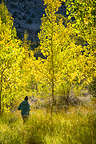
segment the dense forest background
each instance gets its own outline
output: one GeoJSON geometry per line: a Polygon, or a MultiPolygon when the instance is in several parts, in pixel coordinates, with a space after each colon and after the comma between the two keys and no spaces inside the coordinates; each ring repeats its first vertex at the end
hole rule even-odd
{"type": "Polygon", "coordinates": [[[91,98],[90,101],[95,100],[96,94],[96,26],[96,4],[95,0],[91,1],[92,0],[74,0],[44,0],[44,5],[45,9],[41,19],[41,23],[40,30],[38,33],[38,39],[39,40],[35,41],[36,46],[34,49],[34,41],[28,39],[29,36],[28,31],[24,30],[24,36],[22,40],[17,37],[17,33],[13,23],[13,18],[9,12],[4,2],[0,3],[0,123],[1,129],[0,133],[1,139],[0,143],[8,144],[11,143],[31,143],[46,143],[61,144],[66,143],[71,144],[76,143],[85,144],[86,140],[86,137],[89,138],[88,144],[96,144],[95,135],[95,120],[96,118],[94,109],[95,105],[81,106],[78,97],[82,96],[82,90],[87,91],[88,95],[91,94],[91,98]],[[29,101],[32,109],[35,113],[31,117],[28,125],[24,127],[20,120],[20,117],[17,111],[18,104],[23,100],[26,95],[29,97],[29,101]],[[62,4],[63,3],[66,8],[66,16],[62,15],[58,11],[62,4]],[[68,107],[71,112],[69,116],[65,113],[68,107]],[[12,128],[16,131],[16,135],[13,135],[12,128]],[[7,130],[11,140],[8,140],[8,135],[6,135],[7,130]],[[74,132],[72,131],[75,126],[76,128],[74,132]],[[37,137],[40,141],[36,142],[37,137]],[[21,138],[18,136],[21,132],[21,138]],[[81,132],[77,132],[80,128],[81,132]],[[21,139],[24,135],[25,139],[21,139]],[[34,126],[31,129],[31,124],[34,126]],[[75,109],[74,107],[69,107],[75,105],[75,109]],[[17,129],[21,126],[21,129],[17,129]],[[43,133],[45,129],[46,133],[43,133]],[[38,133],[39,130],[42,133],[38,133]],[[59,133],[61,128],[61,133],[59,133]],[[16,128],[14,127],[16,124],[16,128]]]}

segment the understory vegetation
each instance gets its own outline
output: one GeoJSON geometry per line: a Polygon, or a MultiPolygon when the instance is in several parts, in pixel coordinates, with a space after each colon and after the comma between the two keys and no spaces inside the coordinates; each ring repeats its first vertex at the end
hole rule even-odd
{"type": "Polygon", "coordinates": [[[92,105],[87,107],[85,106],[81,106],[73,107],[69,108],[69,109],[66,114],[63,110],[61,112],[53,113],[52,118],[50,114],[51,113],[46,112],[46,110],[32,110],[30,113],[30,117],[28,121],[24,125],[19,113],[18,112],[12,113],[4,113],[0,118],[0,144],[47,144],[94,144],[96,143],[96,113],[94,112],[94,108],[92,105]]]}

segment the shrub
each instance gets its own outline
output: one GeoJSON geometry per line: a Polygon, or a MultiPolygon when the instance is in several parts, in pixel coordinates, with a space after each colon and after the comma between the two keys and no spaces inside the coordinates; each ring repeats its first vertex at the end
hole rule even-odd
{"type": "Polygon", "coordinates": [[[96,97],[96,76],[91,83],[89,85],[89,93],[94,97],[96,97]]]}

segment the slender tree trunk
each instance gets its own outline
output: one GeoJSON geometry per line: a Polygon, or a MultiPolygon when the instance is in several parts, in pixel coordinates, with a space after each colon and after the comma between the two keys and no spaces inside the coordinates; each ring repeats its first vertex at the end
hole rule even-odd
{"type": "Polygon", "coordinates": [[[1,77],[0,84],[0,115],[2,111],[1,105],[1,101],[2,97],[1,99],[2,91],[2,83],[3,73],[1,73],[1,77]]]}
{"type": "Polygon", "coordinates": [[[0,91],[0,115],[1,113],[1,89],[0,91]]]}
{"type": "Polygon", "coordinates": [[[52,68],[51,67],[52,71],[52,77],[51,81],[52,85],[52,98],[51,111],[51,115],[52,117],[53,108],[54,102],[55,104],[54,91],[54,58],[53,45],[53,26],[52,28],[52,32],[51,45],[51,51],[52,57],[51,55],[52,68]]]}
{"type": "Polygon", "coordinates": [[[51,111],[51,116],[53,111],[53,106],[55,102],[54,95],[54,81],[53,80],[55,79],[52,79],[52,98],[51,111]]]}

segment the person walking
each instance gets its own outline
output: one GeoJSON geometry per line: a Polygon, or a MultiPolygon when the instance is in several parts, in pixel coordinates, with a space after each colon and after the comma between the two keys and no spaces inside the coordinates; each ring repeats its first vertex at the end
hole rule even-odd
{"type": "Polygon", "coordinates": [[[27,95],[24,99],[24,101],[20,103],[19,108],[18,106],[18,110],[21,110],[21,114],[23,121],[24,124],[28,119],[30,110],[30,104],[28,102],[28,97],[27,95]]]}

